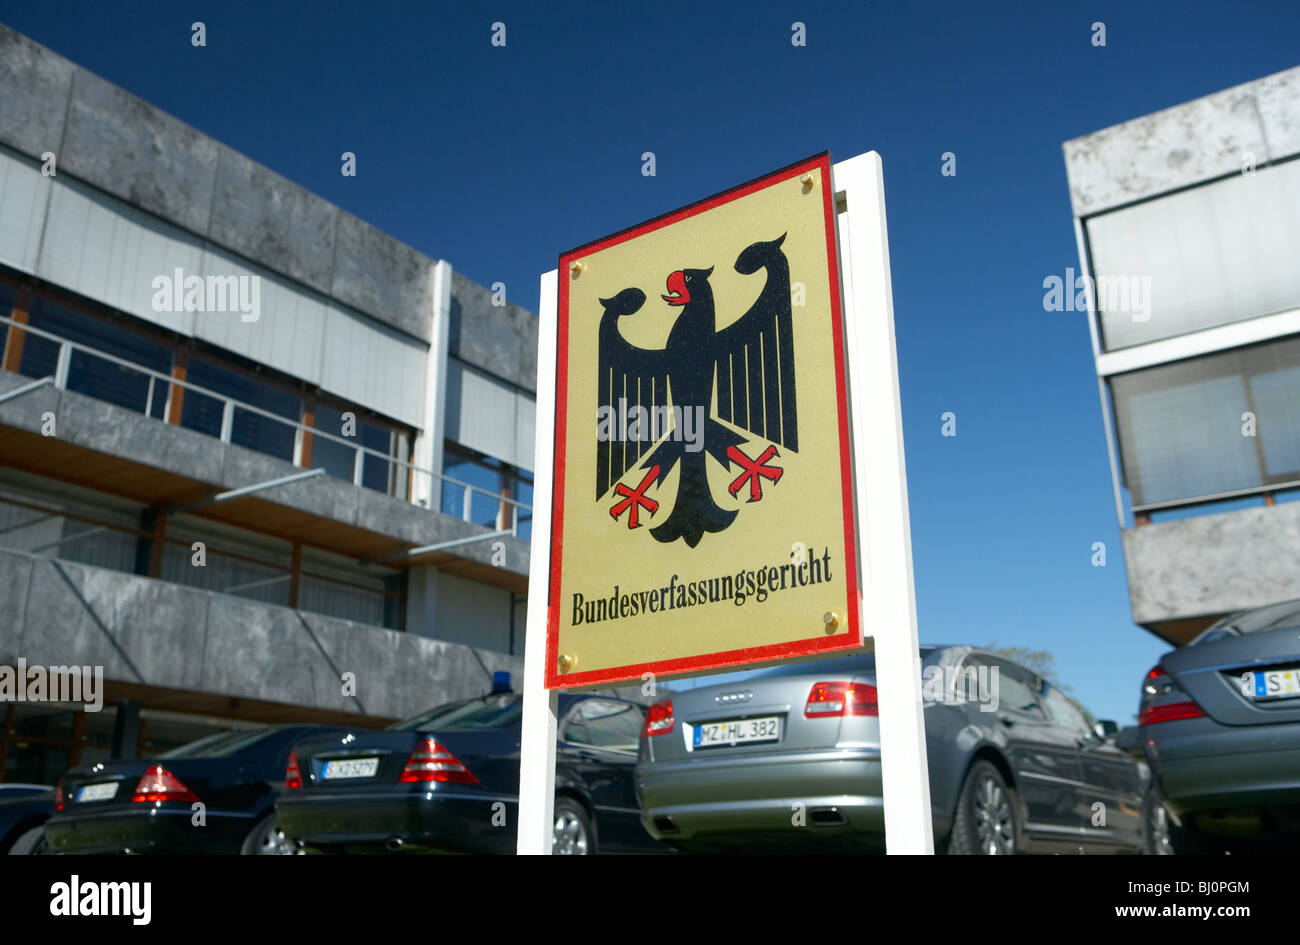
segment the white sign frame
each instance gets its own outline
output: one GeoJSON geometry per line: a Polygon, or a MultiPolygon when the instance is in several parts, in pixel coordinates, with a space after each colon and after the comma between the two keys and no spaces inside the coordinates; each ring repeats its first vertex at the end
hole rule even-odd
{"type": "MultiPolygon", "coordinates": [[[[889,854],[932,854],[933,842],[901,411],[881,159],[873,150],[833,165],[833,183],[847,208],[837,215],[854,462],[856,517],[863,589],[863,629],[875,643],[886,841],[889,854]]],[[[554,453],[557,350],[557,271],[543,274],[540,287],[533,523],[525,649],[517,853],[550,854],[552,843],[558,693],[545,688],[545,671],[554,453]]]]}

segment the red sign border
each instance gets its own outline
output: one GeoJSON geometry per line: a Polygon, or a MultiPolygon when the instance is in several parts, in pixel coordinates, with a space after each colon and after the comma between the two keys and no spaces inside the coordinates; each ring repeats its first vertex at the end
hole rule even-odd
{"type": "Polygon", "coordinates": [[[549,690],[639,681],[644,673],[665,676],[729,669],[861,648],[865,643],[860,617],[861,579],[858,569],[854,505],[853,452],[850,435],[843,314],[837,232],[830,155],[827,151],[564,253],[559,256],[557,320],[557,376],[555,402],[555,450],[551,531],[550,577],[548,589],[545,688],[549,690]],[[820,170],[831,290],[833,344],[835,360],[848,599],[845,603],[850,632],[686,657],[562,674],[557,666],[560,582],[563,546],[564,477],[567,424],[564,409],[567,399],[569,265],[576,257],[589,255],[725,204],[798,174],[820,170]]]}

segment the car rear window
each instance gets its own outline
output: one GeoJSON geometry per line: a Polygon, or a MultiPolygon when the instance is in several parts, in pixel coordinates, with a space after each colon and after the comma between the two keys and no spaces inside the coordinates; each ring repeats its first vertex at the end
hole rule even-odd
{"type": "MultiPolygon", "coordinates": [[[[779,665],[754,671],[745,678],[762,679],[811,674],[840,675],[866,672],[875,673],[875,653],[871,652],[779,665]]],[[[935,647],[919,647],[919,654],[923,661],[933,653],[935,647]]]]}
{"type": "Polygon", "coordinates": [[[1300,600],[1294,600],[1232,615],[1213,625],[1193,641],[1191,645],[1210,643],[1230,637],[1261,631],[1294,627],[1300,627],[1300,600]]]}
{"type": "Polygon", "coordinates": [[[522,711],[522,696],[517,693],[500,693],[478,698],[445,704],[417,716],[391,725],[388,729],[399,731],[430,731],[479,730],[506,727],[518,719],[522,711]]]}
{"type": "Polygon", "coordinates": [[[162,759],[208,759],[229,757],[256,744],[271,734],[273,729],[254,729],[217,733],[172,749],[158,756],[162,759]]]}

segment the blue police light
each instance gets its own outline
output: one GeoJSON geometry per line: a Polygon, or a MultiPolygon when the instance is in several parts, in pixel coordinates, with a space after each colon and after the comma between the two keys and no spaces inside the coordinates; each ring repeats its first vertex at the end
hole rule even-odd
{"type": "Polygon", "coordinates": [[[511,692],[511,674],[507,671],[495,671],[493,674],[492,693],[511,692]]]}

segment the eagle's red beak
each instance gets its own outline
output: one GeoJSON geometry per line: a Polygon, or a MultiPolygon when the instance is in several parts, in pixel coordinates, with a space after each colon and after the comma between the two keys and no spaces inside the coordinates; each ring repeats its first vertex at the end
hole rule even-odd
{"type": "Polygon", "coordinates": [[[667,279],[667,287],[670,294],[661,296],[670,306],[681,306],[686,304],[691,300],[686,285],[684,272],[679,270],[669,275],[667,279]]]}

